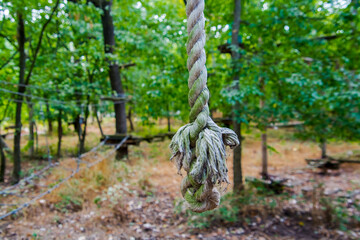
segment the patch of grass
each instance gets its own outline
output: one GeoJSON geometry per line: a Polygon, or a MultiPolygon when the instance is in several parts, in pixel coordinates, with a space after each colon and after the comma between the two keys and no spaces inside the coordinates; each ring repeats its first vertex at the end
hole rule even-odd
{"type": "MultiPolygon", "coordinates": [[[[323,197],[319,200],[320,210],[317,217],[325,220],[327,224],[333,228],[338,228],[343,231],[347,231],[351,227],[360,227],[360,201],[356,199],[353,201],[346,198],[338,197],[333,199],[329,197],[323,197]]],[[[351,192],[348,193],[351,194],[351,192]]]]}
{"type": "Polygon", "coordinates": [[[144,177],[140,179],[139,178],[138,184],[140,188],[144,191],[146,191],[146,194],[149,195],[149,194],[152,195],[152,191],[153,185],[152,185],[150,180],[149,180],[148,176],[146,176],[144,177]]]}
{"type": "Polygon", "coordinates": [[[81,196],[77,196],[77,194],[73,193],[71,194],[60,194],[61,201],[55,204],[55,208],[61,212],[65,213],[68,212],[76,212],[81,210],[82,208],[83,203],[83,199],[81,196]]]}
{"type": "Polygon", "coordinates": [[[64,213],[69,212],[74,212],[79,211],[82,209],[84,201],[84,194],[79,189],[80,184],[79,180],[75,179],[71,179],[67,184],[65,188],[61,188],[58,194],[59,198],[60,196],[60,201],[56,202],[55,204],[55,208],[59,211],[64,213]]]}

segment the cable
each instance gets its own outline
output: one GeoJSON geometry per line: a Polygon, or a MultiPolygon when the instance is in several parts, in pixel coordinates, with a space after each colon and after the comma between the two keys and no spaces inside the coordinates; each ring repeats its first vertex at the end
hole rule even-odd
{"type": "MultiPolygon", "coordinates": [[[[113,103],[106,103],[92,104],[88,104],[84,103],[84,105],[86,105],[90,107],[98,107],[109,106],[114,104],[115,105],[124,103],[126,101],[117,101],[113,103]]],[[[55,106],[63,106],[64,104],[79,108],[80,106],[75,104],[71,104],[71,101],[67,102],[59,103],[53,103],[53,100],[49,99],[48,98],[45,102],[50,105],[55,106]]],[[[26,100],[22,100],[10,98],[1,98],[0,96],[0,101],[1,99],[5,100],[20,103],[24,103],[24,102],[28,104],[33,103],[35,102],[30,102],[26,100]]],[[[1,92],[1,88],[0,90],[1,92]]]]}
{"type": "Polygon", "coordinates": [[[4,189],[0,191],[0,195],[9,194],[9,192],[8,191],[13,189],[22,184],[23,183],[28,182],[33,179],[33,178],[38,177],[53,167],[58,165],[60,164],[57,163],[53,164],[49,164],[36,173],[34,173],[18,182],[18,183],[4,189]]]}
{"type": "MultiPolygon", "coordinates": [[[[8,85],[12,85],[21,86],[26,88],[30,88],[42,90],[44,92],[54,92],[63,93],[63,91],[56,89],[51,89],[39,86],[33,85],[29,85],[18,83],[12,83],[4,81],[0,81],[0,83],[2,83],[8,85]]],[[[89,96],[90,94],[75,92],[71,94],[74,95],[85,96],[89,96]]],[[[73,85],[72,87],[74,87],[73,85]]]]}
{"type": "MultiPolygon", "coordinates": [[[[38,177],[47,171],[55,166],[59,166],[59,163],[50,163],[42,169],[36,173],[31,174],[30,176],[25,178],[21,180],[16,184],[4,189],[0,191],[0,195],[7,194],[8,194],[8,191],[13,189],[20,185],[24,182],[27,182],[31,180],[36,177],[38,177]]],[[[91,149],[91,150],[81,155],[80,155],[79,159],[83,158],[91,153],[96,152],[100,147],[104,146],[108,138],[106,137],[102,142],[95,147],[91,149]]]]}
{"type": "Polygon", "coordinates": [[[7,89],[0,88],[0,92],[1,91],[9,93],[18,95],[35,99],[46,102],[51,101],[55,103],[62,104],[67,104],[69,102],[75,102],[82,103],[86,103],[86,102],[79,100],[72,100],[67,102],[63,101],[53,100],[41,97],[36,96],[23,93],[22,93],[11,91],[7,89]]]}
{"type": "MultiPolygon", "coordinates": [[[[76,169],[71,169],[72,173],[67,177],[59,182],[55,185],[46,191],[37,195],[29,201],[23,204],[11,204],[11,206],[19,206],[19,207],[0,216],[0,220],[1,220],[11,215],[18,213],[18,212],[34,203],[38,200],[50,193],[76,175],[80,170],[85,169],[85,167],[80,168],[80,165],[81,159],[89,154],[97,151],[101,146],[105,145],[105,144],[108,139],[108,137],[97,146],[88,152],[81,155],[79,156],[81,157],[74,159],[77,163],[76,169]]],[[[120,143],[116,145],[114,149],[112,150],[107,154],[98,160],[88,165],[86,165],[86,168],[89,168],[107,159],[112,155],[128,140],[129,136],[126,136],[120,143]]],[[[4,204],[0,203],[0,206],[10,206],[10,204],[4,204]]]]}

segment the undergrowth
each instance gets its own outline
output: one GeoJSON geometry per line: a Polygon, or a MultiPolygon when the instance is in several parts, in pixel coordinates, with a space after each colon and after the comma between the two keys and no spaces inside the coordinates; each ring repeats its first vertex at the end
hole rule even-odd
{"type": "Polygon", "coordinates": [[[208,228],[213,225],[229,225],[238,223],[243,221],[250,222],[252,217],[265,217],[269,215],[274,215],[280,211],[279,203],[282,199],[286,199],[288,198],[287,194],[282,194],[275,197],[270,194],[270,192],[265,189],[256,188],[247,184],[245,189],[239,194],[228,193],[221,198],[220,206],[214,210],[201,213],[195,213],[188,209],[186,209],[186,203],[182,200],[175,202],[175,214],[185,213],[188,220],[188,225],[194,228],[208,228]]]}
{"type": "Polygon", "coordinates": [[[195,213],[188,209],[186,203],[183,199],[175,201],[175,214],[183,214],[186,216],[188,225],[192,228],[197,229],[209,228],[215,226],[224,226],[249,225],[257,219],[262,222],[268,218],[273,218],[276,216],[283,216],[287,215],[296,222],[304,223],[311,216],[310,224],[314,227],[319,226],[326,226],[327,228],[338,229],[342,231],[347,231],[351,229],[360,227],[360,201],[342,197],[334,197],[324,196],[321,187],[314,186],[314,195],[307,200],[305,196],[299,195],[291,195],[286,192],[276,195],[274,191],[247,183],[244,190],[238,194],[228,193],[221,198],[220,206],[214,210],[201,213],[195,213]],[[302,215],[289,214],[292,210],[288,203],[290,201],[296,201],[298,204],[303,203],[310,203],[313,207],[309,210],[303,209],[302,215]]]}

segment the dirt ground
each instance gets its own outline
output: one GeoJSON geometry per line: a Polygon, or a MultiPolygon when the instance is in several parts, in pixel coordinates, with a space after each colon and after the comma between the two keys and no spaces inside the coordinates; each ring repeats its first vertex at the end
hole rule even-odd
{"type": "MultiPolygon", "coordinates": [[[[174,203],[181,199],[179,188],[182,177],[176,174],[175,166],[169,161],[170,153],[168,148],[169,140],[159,143],[142,143],[139,147],[131,146],[129,159],[124,162],[112,164],[116,160],[112,157],[89,170],[84,170],[76,175],[74,180],[23,211],[15,217],[10,217],[0,222],[0,239],[153,239],[319,239],[360,239],[360,229],[353,229],[347,233],[334,229],[328,229],[321,225],[316,226],[310,216],[304,215],[309,203],[302,204],[291,201],[287,202],[289,210],[278,216],[260,217],[254,216],[250,222],[241,221],[235,224],[215,223],[206,229],[196,229],[188,226],[186,212],[174,210],[174,203]],[[82,192],[82,208],[67,206],[65,211],[60,211],[57,203],[61,194],[72,188],[75,196],[77,191],[82,192]],[[101,171],[105,180],[98,186],[93,182],[101,171]],[[102,201],[104,195],[111,196],[102,201]],[[117,198],[115,203],[111,197],[117,198]]],[[[269,143],[278,153],[269,153],[269,173],[286,179],[294,194],[311,192],[315,186],[321,184],[325,195],[332,196],[345,194],[349,191],[360,189],[360,164],[343,164],[339,170],[330,172],[326,175],[321,175],[308,168],[304,158],[317,158],[320,154],[317,144],[310,142],[304,142],[284,137],[274,130],[269,135],[269,143]]],[[[260,143],[257,133],[246,134],[243,153],[243,172],[246,177],[258,177],[261,170],[261,160],[260,143]]],[[[352,143],[332,142],[328,144],[329,155],[333,155],[345,152],[349,154],[360,148],[359,144],[352,143]]],[[[65,170],[54,170],[41,181],[47,183],[66,176],[65,170]]],[[[98,134],[94,125],[90,129],[89,145],[94,146],[98,134]]],[[[228,150],[228,164],[231,182],[232,180],[232,152],[228,150]]],[[[60,161],[68,167],[72,166],[71,158],[66,158],[60,161]]],[[[73,135],[66,138],[65,145],[77,141],[73,135]]],[[[7,143],[11,146],[11,140],[7,143]]]]}

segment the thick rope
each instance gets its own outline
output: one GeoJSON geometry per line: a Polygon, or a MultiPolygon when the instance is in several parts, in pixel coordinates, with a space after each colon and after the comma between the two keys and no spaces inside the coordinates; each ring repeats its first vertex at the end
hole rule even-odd
{"type": "Polygon", "coordinates": [[[226,164],[226,156],[225,145],[230,146],[232,148],[236,147],[239,143],[237,135],[231,130],[217,126],[210,117],[208,103],[210,95],[207,85],[206,53],[204,48],[206,40],[205,31],[204,4],[204,0],[189,0],[186,8],[188,33],[189,37],[187,45],[188,60],[187,65],[189,72],[189,77],[188,81],[189,93],[188,98],[191,109],[190,116],[190,123],[180,128],[174,136],[170,145],[172,152],[171,160],[175,159],[179,175],[182,168],[187,172],[187,176],[183,180],[181,184],[181,191],[184,198],[189,204],[189,208],[196,212],[202,212],[214,209],[219,205],[220,199],[220,194],[216,186],[222,183],[229,183],[228,176],[228,170],[226,164]]]}

